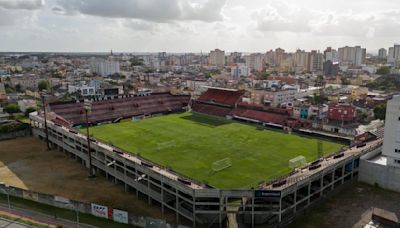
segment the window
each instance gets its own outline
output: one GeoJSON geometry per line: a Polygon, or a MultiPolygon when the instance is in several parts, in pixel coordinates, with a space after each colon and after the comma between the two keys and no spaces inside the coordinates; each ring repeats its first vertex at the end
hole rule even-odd
{"type": "Polygon", "coordinates": [[[394,161],[396,164],[400,164],[400,160],[395,159],[394,161]]]}

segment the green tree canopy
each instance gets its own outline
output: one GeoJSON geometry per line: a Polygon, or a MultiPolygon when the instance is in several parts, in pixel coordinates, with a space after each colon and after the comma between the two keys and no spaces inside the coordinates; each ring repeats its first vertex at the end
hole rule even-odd
{"type": "Polygon", "coordinates": [[[49,91],[51,87],[50,84],[51,83],[47,80],[42,80],[38,83],[38,87],[39,91],[41,91],[45,90],[49,91]]]}
{"type": "Polygon", "coordinates": [[[381,104],[377,106],[373,109],[374,115],[376,119],[385,120],[386,110],[386,104],[381,104]]]}
{"type": "Polygon", "coordinates": [[[376,74],[382,75],[386,75],[390,73],[390,67],[386,66],[384,66],[380,67],[377,71],[376,74]]]}
{"type": "Polygon", "coordinates": [[[19,108],[18,104],[14,103],[10,104],[8,104],[4,109],[4,111],[11,114],[14,113],[20,112],[20,108],[19,108]]]}

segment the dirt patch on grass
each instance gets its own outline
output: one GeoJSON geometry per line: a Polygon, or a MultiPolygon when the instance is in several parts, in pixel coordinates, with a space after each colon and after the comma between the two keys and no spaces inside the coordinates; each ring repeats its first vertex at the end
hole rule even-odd
{"type": "Polygon", "coordinates": [[[59,151],[47,151],[45,143],[36,138],[30,137],[3,141],[0,141],[0,181],[12,186],[43,193],[62,196],[67,198],[84,202],[93,202],[125,210],[136,215],[147,216],[164,219],[173,223],[175,222],[175,214],[169,212],[162,217],[160,208],[155,206],[150,206],[143,200],[137,198],[134,194],[125,192],[123,186],[118,186],[108,181],[103,177],[98,177],[94,180],[87,180],[88,170],[75,161],[59,151]]]}

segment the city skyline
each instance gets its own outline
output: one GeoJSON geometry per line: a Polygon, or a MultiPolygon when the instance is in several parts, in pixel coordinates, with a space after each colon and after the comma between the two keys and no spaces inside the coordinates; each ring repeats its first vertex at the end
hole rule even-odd
{"type": "Polygon", "coordinates": [[[279,1],[267,1],[255,0],[243,2],[236,0],[193,0],[189,1],[177,0],[125,0],[116,2],[87,0],[79,1],[51,0],[0,0],[0,27],[3,31],[0,35],[0,51],[87,52],[106,52],[112,49],[116,52],[156,52],[160,51],[173,52],[207,52],[216,48],[230,52],[236,51],[245,52],[263,52],[280,47],[289,52],[294,52],[297,48],[307,50],[323,50],[328,46],[337,47],[360,45],[367,48],[367,52],[376,54],[379,48],[387,48],[393,45],[400,34],[397,29],[400,20],[400,10],[394,1],[387,0],[378,3],[372,0],[347,2],[343,1],[327,1],[321,2],[313,0],[298,2],[293,0],[279,1]]]}

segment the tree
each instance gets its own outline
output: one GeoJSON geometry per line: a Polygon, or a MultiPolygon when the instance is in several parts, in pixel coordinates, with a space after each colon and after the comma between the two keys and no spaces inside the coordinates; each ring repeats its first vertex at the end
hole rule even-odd
{"type": "Polygon", "coordinates": [[[380,67],[377,71],[376,74],[382,75],[386,75],[390,73],[390,67],[386,66],[384,66],[380,67]]]}
{"type": "Polygon", "coordinates": [[[143,63],[143,59],[139,58],[135,56],[134,57],[130,59],[131,64],[132,68],[134,66],[141,66],[145,63],[143,63]]]}
{"type": "Polygon", "coordinates": [[[15,90],[18,92],[22,92],[22,89],[20,84],[18,84],[15,86],[15,90]]]}
{"type": "Polygon", "coordinates": [[[35,107],[31,107],[27,108],[25,112],[25,116],[28,117],[29,115],[29,113],[34,112],[37,110],[35,107]]]}
{"type": "Polygon", "coordinates": [[[345,77],[341,77],[341,84],[344,85],[349,85],[350,83],[350,81],[345,77]]]}
{"type": "Polygon", "coordinates": [[[377,106],[373,109],[374,115],[376,119],[385,120],[386,108],[386,104],[381,104],[377,106]]]}
{"type": "Polygon", "coordinates": [[[11,113],[16,113],[20,112],[20,108],[19,108],[18,104],[12,103],[13,104],[9,104],[4,108],[4,112],[5,111],[8,113],[13,114],[11,113]]]}
{"type": "Polygon", "coordinates": [[[38,83],[38,87],[39,91],[41,91],[45,90],[49,91],[51,87],[50,88],[50,84],[48,80],[42,80],[38,83]]]}

